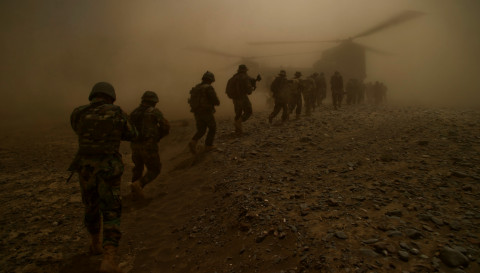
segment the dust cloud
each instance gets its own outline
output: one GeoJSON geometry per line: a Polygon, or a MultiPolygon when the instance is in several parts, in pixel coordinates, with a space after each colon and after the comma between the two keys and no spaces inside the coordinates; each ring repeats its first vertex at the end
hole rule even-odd
{"type": "Polygon", "coordinates": [[[227,80],[236,70],[236,66],[245,59],[224,56],[191,49],[199,47],[245,57],[275,54],[312,52],[315,53],[254,59],[258,66],[251,69],[251,77],[263,71],[265,80],[253,98],[255,110],[265,105],[266,95],[265,91],[272,76],[280,67],[287,68],[290,77],[296,69],[310,68],[320,57],[320,52],[335,45],[325,43],[264,46],[249,46],[250,41],[344,39],[355,35],[399,12],[407,9],[425,12],[424,16],[354,41],[359,43],[393,53],[390,57],[367,53],[367,80],[381,80],[389,86],[388,100],[410,103],[433,103],[443,105],[477,106],[480,101],[480,84],[476,78],[480,75],[480,37],[478,33],[480,4],[475,0],[427,0],[393,1],[375,0],[358,1],[336,0],[263,1],[185,0],[141,1],[113,0],[98,1],[50,0],[3,0],[0,4],[0,60],[0,83],[1,97],[0,113],[3,122],[21,119],[33,120],[42,118],[66,121],[73,107],[86,103],[90,89],[98,81],[110,81],[117,90],[117,103],[128,112],[138,105],[142,93],[146,90],[156,91],[160,97],[159,107],[169,119],[190,117],[187,99],[190,88],[197,83],[206,70],[214,71],[217,80],[214,84],[221,100],[219,114],[231,115],[233,106],[223,93],[227,80]]]}

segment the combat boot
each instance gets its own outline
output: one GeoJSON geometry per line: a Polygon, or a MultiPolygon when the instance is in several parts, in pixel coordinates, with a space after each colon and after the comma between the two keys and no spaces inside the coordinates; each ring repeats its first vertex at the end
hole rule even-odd
{"type": "Polygon", "coordinates": [[[104,247],[104,255],[103,259],[101,263],[99,272],[104,273],[123,273],[123,272],[118,266],[115,261],[115,258],[117,249],[116,247],[111,245],[108,245],[104,247]]]}
{"type": "Polygon", "coordinates": [[[144,197],[143,188],[139,180],[136,181],[131,184],[131,186],[132,194],[137,198],[144,199],[144,197]]]}
{"type": "Polygon", "coordinates": [[[96,234],[90,234],[91,238],[90,253],[93,255],[99,255],[103,253],[103,249],[102,244],[100,240],[100,234],[98,233],[96,234]]]}
{"type": "Polygon", "coordinates": [[[188,145],[190,150],[192,154],[196,154],[197,150],[197,142],[199,141],[195,140],[191,140],[188,145]]]}
{"type": "Polygon", "coordinates": [[[205,146],[204,151],[204,152],[208,152],[214,150],[216,150],[216,147],[212,145],[208,146],[205,146]]]}
{"type": "Polygon", "coordinates": [[[240,119],[238,120],[236,120],[235,123],[235,131],[237,134],[241,134],[243,133],[242,126],[242,120],[240,119]]]}

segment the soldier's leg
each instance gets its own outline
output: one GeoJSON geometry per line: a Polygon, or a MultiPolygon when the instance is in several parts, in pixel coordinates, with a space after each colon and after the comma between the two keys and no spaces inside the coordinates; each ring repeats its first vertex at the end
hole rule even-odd
{"type": "Polygon", "coordinates": [[[100,209],[102,213],[103,217],[103,246],[111,246],[118,247],[119,242],[121,237],[120,225],[122,208],[120,192],[120,177],[108,180],[100,179],[98,186],[98,190],[100,198],[100,209]]]}
{"type": "Polygon", "coordinates": [[[203,119],[202,115],[200,114],[195,114],[196,126],[197,131],[195,135],[194,135],[192,139],[196,141],[197,141],[205,134],[207,127],[207,125],[203,119]]]}
{"type": "Polygon", "coordinates": [[[206,119],[206,123],[208,128],[208,132],[206,137],[205,144],[207,146],[213,146],[213,144],[216,132],[216,121],[213,113],[212,113],[205,117],[206,119]]]}
{"type": "Polygon", "coordinates": [[[88,166],[84,166],[79,173],[79,177],[82,199],[84,206],[84,222],[85,226],[90,234],[99,234],[101,227],[100,198],[97,189],[97,182],[94,176],[93,171],[94,171],[93,167],[88,166]]]}
{"type": "Polygon", "coordinates": [[[296,103],[297,107],[296,110],[296,114],[298,117],[301,113],[302,109],[302,98],[301,94],[297,96],[296,103]]]}
{"type": "Polygon", "coordinates": [[[144,154],[144,159],[147,170],[147,171],[140,181],[142,188],[144,187],[151,182],[160,174],[162,165],[160,159],[158,151],[158,147],[155,143],[155,147],[154,148],[152,143],[152,147],[147,147],[144,154]]]}
{"type": "Polygon", "coordinates": [[[242,101],[239,99],[233,99],[234,108],[235,116],[235,121],[240,120],[242,117],[243,109],[242,105],[242,101]]]}
{"type": "Polygon", "coordinates": [[[249,119],[253,112],[252,107],[252,105],[248,97],[245,97],[243,100],[243,110],[242,121],[244,122],[249,119]]]}
{"type": "Polygon", "coordinates": [[[270,122],[272,122],[270,121],[274,119],[272,118],[275,118],[282,108],[282,104],[277,100],[275,102],[274,108],[272,112],[269,117],[270,122]]]}
{"type": "Polygon", "coordinates": [[[282,105],[281,103],[281,108],[283,109],[282,114],[282,118],[281,116],[282,122],[283,122],[287,121],[289,116],[288,104],[287,103],[283,103],[282,105]]]}
{"type": "Polygon", "coordinates": [[[134,166],[132,170],[132,178],[131,182],[134,182],[140,179],[142,176],[144,168],[144,163],[141,150],[142,150],[141,144],[137,143],[132,143],[131,147],[132,149],[132,160],[134,164],[134,166]]]}
{"type": "Polygon", "coordinates": [[[337,96],[336,92],[332,92],[332,100],[334,108],[337,109],[337,96]]]}

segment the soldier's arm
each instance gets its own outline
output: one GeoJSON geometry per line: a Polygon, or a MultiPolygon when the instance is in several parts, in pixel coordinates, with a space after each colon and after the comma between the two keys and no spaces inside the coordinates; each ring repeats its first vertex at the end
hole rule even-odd
{"type": "Polygon", "coordinates": [[[76,132],[77,130],[78,124],[80,117],[80,115],[82,111],[82,107],[76,107],[78,108],[74,109],[70,117],[71,126],[74,131],[76,132]]]}
{"type": "Polygon", "coordinates": [[[156,108],[155,107],[154,113],[157,118],[158,122],[158,125],[159,123],[161,127],[160,129],[163,136],[168,135],[170,130],[170,126],[168,120],[164,118],[163,113],[159,110],[156,108]]]}
{"type": "Polygon", "coordinates": [[[207,88],[207,96],[212,103],[213,105],[218,106],[220,105],[220,102],[214,89],[212,86],[209,86],[208,90],[207,88]]]}
{"type": "Polygon", "coordinates": [[[242,77],[241,86],[242,91],[244,91],[248,93],[246,94],[251,94],[251,93],[254,89],[253,85],[252,84],[252,80],[256,80],[252,78],[245,74],[243,78],[242,77]]]}
{"type": "Polygon", "coordinates": [[[120,115],[124,126],[122,131],[122,135],[121,139],[125,141],[131,141],[138,136],[138,133],[136,129],[132,124],[127,114],[121,110],[119,111],[121,111],[120,115]]]}

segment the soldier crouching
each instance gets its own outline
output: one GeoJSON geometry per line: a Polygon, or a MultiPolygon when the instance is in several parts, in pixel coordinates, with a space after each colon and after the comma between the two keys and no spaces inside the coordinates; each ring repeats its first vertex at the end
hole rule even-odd
{"type": "Polygon", "coordinates": [[[120,183],[124,168],[119,148],[121,140],[131,141],[138,134],[129,121],[127,115],[119,106],[113,105],[116,95],[113,86],[105,82],[99,82],[93,87],[89,96],[90,104],[76,108],[71,115],[71,125],[78,137],[79,148],[76,157],[68,170],[79,173],[79,178],[83,203],[85,207],[85,225],[91,237],[91,244],[90,249],[91,253],[97,255],[103,252],[104,256],[100,266],[100,272],[122,272],[114,260],[121,236],[120,227],[120,222],[122,207],[120,192],[120,183]],[[103,228],[103,242],[99,242],[103,228]]]}

